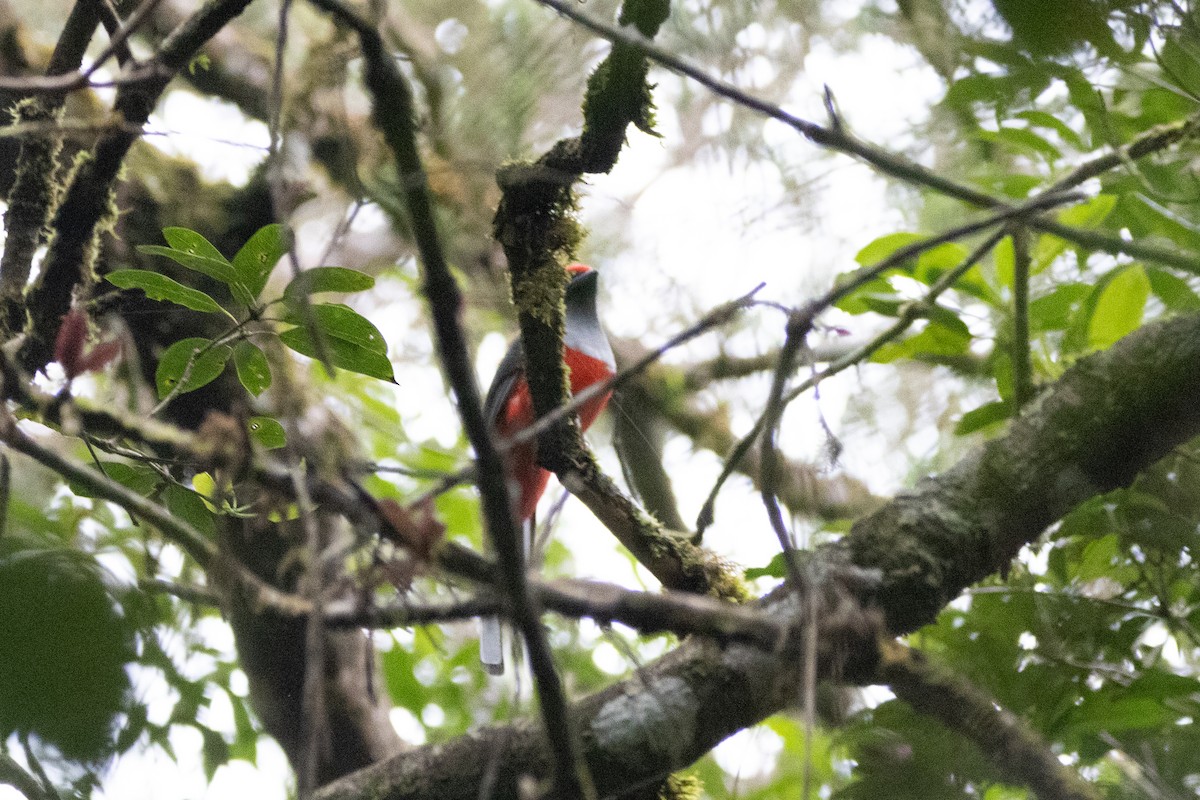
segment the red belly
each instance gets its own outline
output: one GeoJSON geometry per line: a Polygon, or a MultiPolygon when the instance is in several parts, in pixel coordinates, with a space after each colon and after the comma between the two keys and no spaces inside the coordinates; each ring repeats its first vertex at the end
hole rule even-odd
{"type": "MultiPolygon", "coordinates": [[[[508,473],[521,483],[517,512],[520,520],[524,521],[533,517],[538,502],[546,487],[550,473],[536,465],[536,443],[528,442],[515,446],[508,454],[508,473]]],[[[526,380],[523,374],[518,380],[501,414],[496,428],[499,436],[508,437],[531,424],[534,418],[532,402],[526,380]]],[[[567,361],[570,368],[570,384],[572,393],[577,395],[586,388],[611,376],[612,372],[605,362],[575,351],[568,351],[567,361]]],[[[612,393],[606,392],[585,402],[578,410],[581,427],[585,431],[602,412],[612,393]]]]}

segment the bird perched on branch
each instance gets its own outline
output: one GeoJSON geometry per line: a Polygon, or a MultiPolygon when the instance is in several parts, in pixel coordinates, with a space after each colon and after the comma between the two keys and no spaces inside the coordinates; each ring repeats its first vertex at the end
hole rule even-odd
{"type": "MultiPolygon", "coordinates": [[[[565,293],[564,361],[569,370],[571,393],[576,396],[585,389],[610,377],[615,373],[615,362],[609,342],[601,326],[596,307],[598,272],[584,265],[574,264],[565,268],[572,276],[565,293]]],[[[533,423],[535,417],[533,403],[526,375],[526,358],[519,338],[510,347],[499,366],[486,396],[484,413],[497,437],[507,438],[533,423]]],[[[536,506],[547,485],[550,473],[538,464],[535,440],[515,445],[507,455],[507,471],[516,501],[515,513],[522,526],[527,558],[531,547],[536,506]]],[[[502,674],[505,669],[500,621],[493,617],[482,619],[480,659],[488,673],[502,674]]],[[[584,402],[578,410],[581,429],[586,430],[604,409],[612,393],[607,391],[584,402]]]]}

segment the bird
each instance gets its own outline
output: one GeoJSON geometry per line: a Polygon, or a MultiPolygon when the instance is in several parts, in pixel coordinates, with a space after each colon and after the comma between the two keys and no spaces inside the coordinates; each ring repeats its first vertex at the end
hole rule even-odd
{"type": "MultiPolygon", "coordinates": [[[[569,370],[571,393],[575,395],[615,374],[616,367],[612,349],[601,325],[597,310],[598,273],[585,264],[571,264],[565,268],[571,277],[565,292],[564,360],[569,370]]],[[[497,439],[509,438],[534,422],[535,414],[526,374],[526,360],[521,340],[517,339],[511,345],[497,368],[484,402],[484,415],[497,439]]],[[[514,445],[507,454],[506,471],[516,499],[514,513],[522,528],[526,558],[531,548],[536,506],[547,485],[550,473],[538,464],[535,440],[514,445]]],[[[497,617],[481,619],[480,661],[488,673],[498,675],[505,672],[501,626],[497,617]]],[[[610,391],[601,393],[580,404],[578,415],[581,429],[586,430],[605,408],[611,395],[610,391]]]]}

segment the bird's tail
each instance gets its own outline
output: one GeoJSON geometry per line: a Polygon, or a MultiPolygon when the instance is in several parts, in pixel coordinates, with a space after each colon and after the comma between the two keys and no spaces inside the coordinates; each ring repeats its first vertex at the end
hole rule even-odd
{"type": "Polygon", "coordinates": [[[495,675],[501,675],[505,672],[502,627],[498,617],[485,617],[480,619],[480,660],[486,672],[495,675]]]}
{"type": "MultiPolygon", "coordinates": [[[[502,675],[505,669],[503,625],[498,617],[485,617],[480,619],[480,660],[486,672],[493,675],[502,675]]],[[[522,530],[525,561],[527,563],[531,552],[534,528],[534,519],[528,519],[523,522],[522,530]]]]}

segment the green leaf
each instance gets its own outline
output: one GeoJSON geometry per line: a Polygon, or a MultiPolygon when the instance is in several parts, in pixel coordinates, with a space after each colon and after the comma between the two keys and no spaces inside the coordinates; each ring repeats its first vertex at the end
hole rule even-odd
{"type": "Polygon", "coordinates": [[[1114,566],[1118,563],[1119,549],[1119,540],[1115,534],[1108,534],[1087,542],[1078,561],[1074,566],[1072,577],[1080,581],[1086,582],[1095,580],[1099,578],[1111,576],[1114,566]]]}
{"type": "Polygon", "coordinates": [[[234,347],[233,358],[239,380],[246,389],[254,396],[258,396],[271,385],[272,377],[268,361],[262,350],[248,340],[242,340],[234,347]]]}
{"type": "Polygon", "coordinates": [[[962,245],[954,242],[949,242],[937,246],[922,253],[918,258],[917,266],[913,273],[913,277],[927,284],[933,283],[941,274],[958,266],[969,257],[970,251],[962,245]]]}
{"type": "Polygon", "coordinates": [[[225,261],[191,254],[170,248],[154,245],[143,245],[138,247],[139,252],[147,254],[164,256],[182,265],[227,285],[236,300],[247,305],[253,300],[253,296],[245,286],[241,284],[232,265],[225,261]]]}
{"type": "Polygon", "coordinates": [[[374,277],[355,270],[339,267],[324,266],[306,270],[292,280],[284,290],[284,300],[294,305],[298,303],[301,297],[324,292],[333,292],[346,293],[363,291],[372,288],[375,283],[374,277]]]}
{"type": "Polygon", "coordinates": [[[873,279],[836,302],[834,306],[847,313],[855,315],[878,310],[880,304],[890,305],[891,310],[887,312],[879,312],[894,315],[902,301],[898,298],[893,288],[886,279],[877,277],[873,279]]]}
{"type": "Polygon", "coordinates": [[[1140,326],[1150,290],[1150,283],[1144,270],[1140,266],[1134,265],[1122,269],[1100,292],[1088,323],[1087,334],[1088,347],[1095,349],[1105,349],[1140,326]]]}
{"type": "Polygon", "coordinates": [[[118,746],[115,720],[131,703],[128,663],[135,660],[134,630],[105,579],[105,572],[90,555],[11,530],[0,541],[0,642],[4,655],[0,667],[0,738],[6,739],[15,731],[31,733],[72,760],[92,761],[108,757],[118,746]]]}
{"type": "Polygon", "coordinates": [[[1078,150],[1088,149],[1077,133],[1065,123],[1052,115],[1043,111],[1029,110],[1017,113],[1015,117],[1025,120],[1032,126],[1055,131],[1064,141],[1070,144],[1078,150]]]}
{"type": "Polygon", "coordinates": [[[761,577],[767,577],[782,578],[786,577],[787,571],[787,564],[785,554],[781,552],[776,554],[764,567],[748,568],[743,572],[746,579],[751,580],[761,577]]]}
{"type": "Polygon", "coordinates": [[[928,238],[917,233],[909,232],[897,232],[880,236],[861,249],[855,256],[856,262],[864,266],[873,265],[893,255],[896,251],[928,238]]]}
{"type": "Polygon", "coordinates": [[[1185,313],[1200,310],[1200,297],[1187,281],[1165,270],[1148,267],[1145,270],[1152,291],[1163,303],[1169,310],[1185,313]]]}
{"type": "Polygon", "coordinates": [[[1012,402],[1000,400],[986,404],[964,414],[955,428],[955,434],[961,436],[978,431],[1008,419],[1012,415],[1014,408],[1012,402]]]}
{"type": "MultiPolygon", "coordinates": [[[[99,467],[92,463],[92,468],[99,470],[102,466],[104,475],[143,496],[149,496],[162,480],[161,476],[151,468],[143,464],[133,464],[116,461],[101,461],[99,467]]],[[[72,492],[78,496],[85,497],[93,497],[97,496],[88,487],[70,480],[68,484],[72,492]]]]}
{"type": "Polygon", "coordinates": [[[1066,329],[1075,310],[1092,289],[1083,283],[1068,283],[1060,285],[1048,294],[1031,301],[1029,305],[1029,318],[1031,333],[1066,329]]]}
{"type": "Polygon", "coordinates": [[[1014,285],[1015,265],[1015,250],[1013,241],[1011,236],[1005,236],[996,246],[993,251],[993,258],[999,285],[1010,288],[1014,285]]]}
{"type": "Polygon", "coordinates": [[[172,514],[190,524],[202,533],[211,538],[216,536],[216,526],[213,514],[209,510],[203,497],[196,492],[175,484],[171,484],[163,491],[163,501],[172,514]]]}
{"type": "MultiPolygon", "coordinates": [[[[387,347],[382,334],[371,322],[343,304],[314,304],[310,307],[316,327],[326,336],[343,340],[382,355],[386,355],[387,347]]],[[[304,327],[303,314],[297,310],[285,314],[285,322],[304,327]]]]}
{"type": "Polygon", "coordinates": [[[1063,224],[1079,227],[1094,228],[1100,225],[1111,213],[1116,206],[1118,199],[1117,195],[1107,194],[1100,194],[1088,201],[1066,209],[1058,214],[1058,221],[1063,224]]]}
{"type": "Polygon", "coordinates": [[[1163,70],[1163,77],[1182,88],[1187,96],[1194,97],[1200,90],[1200,50],[1189,35],[1182,35],[1178,30],[1167,36],[1159,54],[1159,60],[1163,70]]]}
{"type": "Polygon", "coordinates": [[[169,227],[163,229],[163,235],[171,248],[178,251],[182,251],[187,254],[207,258],[226,263],[229,262],[218,249],[200,234],[187,228],[179,227],[169,227]]]}
{"type": "Polygon", "coordinates": [[[948,356],[959,355],[966,351],[972,339],[966,325],[955,317],[948,320],[937,320],[929,322],[922,331],[898,342],[889,342],[878,349],[871,359],[874,363],[887,363],[903,358],[913,358],[919,356],[948,356]]]}
{"type": "Polygon", "coordinates": [[[1175,715],[1161,702],[1155,698],[1139,697],[1114,698],[1106,695],[1088,698],[1070,714],[1069,725],[1077,731],[1115,733],[1123,731],[1158,727],[1172,721],[1175,715]]]}
{"type": "Polygon", "coordinates": [[[976,132],[976,137],[983,141],[992,142],[1009,146],[1013,150],[1044,156],[1050,161],[1061,159],[1061,154],[1057,148],[1044,138],[1025,128],[1005,126],[996,131],[981,130],[976,132]]]}
{"type": "Polygon", "coordinates": [[[146,270],[130,269],[114,270],[105,277],[109,282],[123,289],[140,289],[151,299],[169,302],[200,312],[220,313],[224,310],[213,298],[198,290],[190,288],[162,274],[146,270]]]}
{"type": "Polygon", "coordinates": [[[270,417],[262,416],[258,416],[249,418],[248,425],[250,435],[261,445],[266,449],[276,449],[286,446],[286,436],[283,426],[276,420],[270,417]]]}
{"type": "MultiPolygon", "coordinates": [[[[1108,194],[1101,194],[1090,200],[1062,211],[1057,216],[1057,220],[1062,224],[1090,229],[1098,227],[1109,216],[1116,206],[1118,199],[1116,195],[1108,194]]],[[[1037,274],[1048,268],[1056,258],[1065,251],[1068,245],[1066,241],[1052,235],[1046,234],[1039,237],[1033,253],[1031,268],[1031,274],[1037,274]]]]}
{"type": "Polygon", "coordinates": [[[156,385],[159,398],[164,398],[175,389],[177,384],[183,381],[179,394],[195,390],[211,382],[221,374],[233,351],[228,345],[213,345],[212,340],[200,337],[192,337],[174,343],[163,354],[156,370],[156,385]]]}
{"type": "Polygon", "coordinates": [[[213,777],[218,769],[230,760],[230,747],[221,734],[205,726],[197,724],[193,726],[201,732],[203,741],[203,762],[206,779],[211,782],[213,777]]]}
{"type": "MultiPolygon", "coordinates": [[[[333,336],[327,336],[326,341],[332,362],[337,367],[395,383],[392,365],[385,355],[349,341],[333,336]]],[[[280,333],[280,340],[292,350],[312,358],[317,358],[317,349],[307,330],[299,327],[280,333]]]]}
{"type": "Polygon", "coordinates": [[[235,299],[239,302],[248,305],[252,303],[255,295],[240,278],[237,269],[209,242],[201,235],[185,228],[172,227],[164,229],[163,234],[170,246],[144,245],[138,247],[139,252],[166,257],[187,268],[201,273],[228,286],[235,299]]]}
{"type": "Polygon", "coordinates": [[[248,289],[253,297],[257,298],[264,288],[272,270],[288,249],[288,234],[284,226],[277,224],[269,224],[256,231],[234,257],[233,264],[239,279],[248,289]]]}

